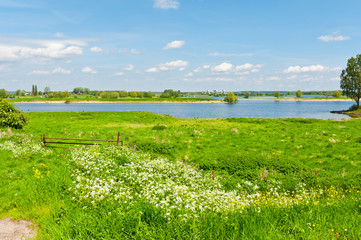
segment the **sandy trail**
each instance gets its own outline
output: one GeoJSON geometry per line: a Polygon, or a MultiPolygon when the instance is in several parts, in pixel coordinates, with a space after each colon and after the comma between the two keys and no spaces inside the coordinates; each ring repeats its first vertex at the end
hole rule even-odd
{"type": "Polygon", "coordinates": [[[20,240],[34,238],[36,234],[36,227],[34,224],[34,229],[31,229],[33,228],[28,226],[32,226],[32,222],[30,221],[23,220],[17,221],[7,218],[0,220],[0,239],[3,240],[20,240]]]}

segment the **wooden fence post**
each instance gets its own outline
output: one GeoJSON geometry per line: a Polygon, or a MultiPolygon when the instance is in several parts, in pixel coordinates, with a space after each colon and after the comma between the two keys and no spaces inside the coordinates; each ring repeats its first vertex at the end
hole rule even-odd
{"type": "Polygon", "coordinates": [[[214,168],[212,171],[212,180],[214,180],[214,168]]]}
{"type": "Polygon", "coordinates": [[[134,149],[133,150],[135,154],[136,151],[136,145],[134,145],[134,149]]]}
{"type": "Polygon", "coordinates": [[[117,146],[119,146],[120,136],[120,132],[118,132],[117,141],[117,146]]]}

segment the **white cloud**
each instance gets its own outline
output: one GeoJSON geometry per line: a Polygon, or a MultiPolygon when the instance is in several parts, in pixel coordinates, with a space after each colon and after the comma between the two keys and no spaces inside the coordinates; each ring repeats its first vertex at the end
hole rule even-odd
{"type": "Polygon", "coordinates": [[[36,70],[33,71],[27,75],[47,75],[51,73],[50,71],[36,70]]]}
{"type": "MultiPolygon", "coordinates": [[[[237,71],[248,70],[252,70],[250,71],[255,72],[254,70],[257,69],[261,68],[263,66],[259,64],[256,65],[248,63],[244,63],[246,64],[236,66],[235,69],[237,71]]],[[[257,70],[256,72],[258,72],[257,70]]]]}
{"type": "Polygon", "coordinates": [[[213,56],[228,57],[240,57],[251,56],[255,55],[252,53],[223,53],[216,52],[212,53],[209,53],[208,56],[213,56]]]}
{"type": "Polygon", "coordinates": [[[82,46],[87,45],[87,42],[82,40],[37,40],[29,39],[3,38],[4,42],[11,42],[9,43],[0,43],[0,61],[8,61],[8,62],[34,58],[41,59],[58,59],[81,55],[83,54],[82,46]]]}
{"type": "Polygon", "coordinates": [[[152,68],[150,68],[145,71],[147,72],[151,72],[152,73],[160,71],[156,68],[154,67],[152,68]]]}
{"type": "Polygon", "coordinates": [[[286,78],[288,80],[293,80],[297,78],[299,76],[295,75],[292,75],[286,78]]]}
{"type": "Polygon", "coordinates": [[[201,82],[228,82],[233,81],[235,80],[231,78],[217,77],[209,77],[205,78],[191,79],[183,79],[184,81],[201,82]]]}
{"type": "Polygon", "coordinates": [[[201,72],[206,69],[208,69],[212,66],[208,65],[203,65],[202,67],[198,67],[192,71],[196,73],[201,72]]]}
{"type": "Polygon", "coordinates": [[[56,37],[60,38],[64,37],[64,34],[59,32],[57,32],[53,35],[56,37]]]}
{"type": "Polygon", "coordinates": [[[60,67],[58,67],[56,68],[52,71],[52,73],[56,73],[69,74],[72,72],[69,70],[64,69],[60,67]]]}
{"type": "Polygon", "coordinates": [[[90,49],[91,52],[95,52],[98,53],[103,52],[103,49],[99,47],[96,46],[91,48],[90,49]]]}
{"type": "Polygon", "coordinates": [[[351,38],[348,36],[346,36],[333,34],[331,35],[327,35],[319,36],[317,39],[324,42],[337,41],[343,41],[348,40],[351,38]]]}
{"type": "Polygon", "coordinates": [[[59,73],[64,74],[69,74],[72,72],[69,70],[67,70],[60,67],[58,67],[52,70],[53,71],[41,70],[35,70],[28,74],[29,75],[47,75],[59,73]]]}
{"type": "Polygon", "coordinates": [[[164,50],[175,49],[183,47],[185,45],[185,41],[173,41],[169,43],[164,47],[163,48],[164,50]]]}
{"type": "Polygon", "coordinates": [[[295,73],[312,72],[317,72],[334,71],[338,71],[342,69],[339,67],[330,68],[330,67],[319,65],[321,64],[317,64],[317,65],[304,66],[302,67],[298,65],[296,66],[291,66],[284,70],[285,73],[295,73]]]}
{"type": "Polygon", "coordinates": [[[121,76],[126,75],[122,72],[118,72],[113,75],[117,76],[121,76]]]}
{"type": "Polygon", "coordinates": [[[203,69],[206,69],[210,68],[210,65],[203,65],[203,69]]]}
{"type": "Polygon", "coordinates": [[[130,71],[134,70],[134,65],[130,64],[127,65],[122,69],[126,71],[130,71]]]}
{"type": "Polygon", "coordinates": [[[125,53],[130,53],[136,55],[141,54],[139,53],[141,52],[136,49],[132,49],[124,48],[121,50],[125,53]]]}
{"type": "Polygon", "coordinates": [[[184,75],[186,77],[190,77],[194,75],[192,72],[190,72],[184,75]]]}
{"type": "Polygon", "coordinates": [[[233,65],[231,63],[225,62],[223,63],[221,63],[221,64],[214,67],[211,69],[215,72],[229,72],[233,69],[233,65]]]}
{"type": "Polygon", "coordinates": [[[178,1],[174,0],[154,0],[154,4],[153,6],[154,8],[167,9],[177,9],[179,6],[180,5],[178,1]]]}
{"type": "Polygon", "coordinates": [[[201,67],[198,67],[192,71],[195,72],[197,73],[202,71],[203,69],[201,67]]]}
{"type": "Polygon", "coordinates": [[[173,61],[162,64],[159,64],[158,67],[151,68],[146,70],[146,72],[153,72],[164,71],[175,70],[184,71],[189,64],[187,61],[179,60],[175,60],[177,61],[173,61]]]}
{"type": "Polygon", "coordinates": [[[236,75],[247,75],[251,73],[248,71],[244,71],[242,72],[235,72],[236,75]]]}
{"type": "Polygon", "coordinates": [[[267,80],[272,81],[279,81],[280,79],[280,77],[276,76],[270,76],[272,77],[268,77],[267,80]]]}
{"type": "Polygon", "coordinates": [[[98,72],[89,67],[84,67],[82,70],[82,72],[87,73],[95,74],[98,72]]]}

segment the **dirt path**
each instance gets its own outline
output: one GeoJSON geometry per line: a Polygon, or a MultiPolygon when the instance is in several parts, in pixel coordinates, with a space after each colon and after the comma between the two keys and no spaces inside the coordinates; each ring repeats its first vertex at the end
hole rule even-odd
{"type": "Polygon", "coordinates": [[[3,240],[20,240],[27,239],[35,237],[36,233],[36,229],[33,230],[32,227],[28,227],[33,225],[31,221],[22,220],[18,221],[15,221],[8,218],[6,219],[1,219],[0,222],[0,239],[3,240]]]}

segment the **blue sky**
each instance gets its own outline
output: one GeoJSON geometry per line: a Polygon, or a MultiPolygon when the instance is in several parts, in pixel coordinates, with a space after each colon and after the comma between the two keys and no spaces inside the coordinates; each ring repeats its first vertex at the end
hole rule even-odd
{"type": "Polygon", "coordinates": [[[9,90],[23,89],[30,90],[32,84],[37,84],[40,91],[47,85],[53,90],[71,90],[75,87],[87,87],[93,90],[117,90],[161,91],[165,89],[175,89],[183,91],[204,91],[213,89],[231,91],[262,90],[284,90],[288,91],[303,90],[339,90],[339,74],[346,65],[347,59],[360,53],[361,33],[360,1],[307,1],[256,0],[252,1],[228,0],[110,0],[98,1],[68,0],[56,1],[34,0],[0,0],[0,87],[9,90]]]}

